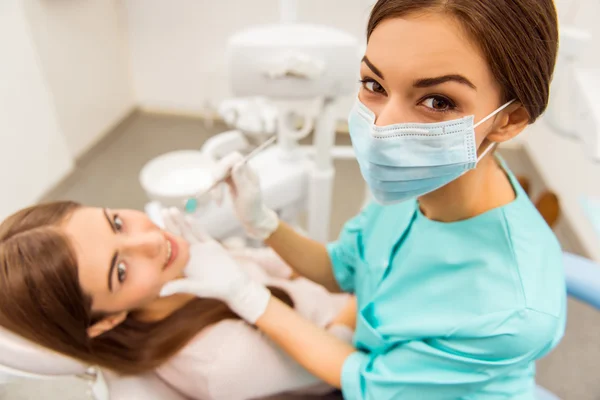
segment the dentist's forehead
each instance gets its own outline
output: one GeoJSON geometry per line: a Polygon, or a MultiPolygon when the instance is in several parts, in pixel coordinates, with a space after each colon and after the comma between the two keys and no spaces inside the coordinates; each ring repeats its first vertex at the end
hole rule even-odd
{"type": "Polygon", "coordinates": [[[382,72],[387,83],[394,82],[408,83],[418,79],[451,74],[458,74],[466,76],[473,81],[477,81],[483,84],[494,81],[485,58],[475,42],[469,36],[457,20],[449,16],[433,13],[429,14],[412,15],[402,18],[395,18],[386,20],[379,24],[370,37],[366,53],[369,60],[382,72]]]}

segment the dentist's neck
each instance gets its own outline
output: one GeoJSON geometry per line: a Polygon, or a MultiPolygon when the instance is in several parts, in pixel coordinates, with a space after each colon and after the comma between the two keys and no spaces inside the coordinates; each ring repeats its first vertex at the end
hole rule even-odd
{"type": "Polygon", "coordinates": [[[504,171],[497,163],[494,156],[490,153],[478,163],[477,167],[449,184],[433,192],[419,198],[419,204],[422,212],[429,219],[442,222],[454,222],[468,219],[509,203],[515,199],[515,194],[509,179],[504,171]]]}

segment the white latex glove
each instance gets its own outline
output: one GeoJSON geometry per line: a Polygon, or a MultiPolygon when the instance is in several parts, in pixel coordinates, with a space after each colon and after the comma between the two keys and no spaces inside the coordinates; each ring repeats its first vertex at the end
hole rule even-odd
{"type": "Polygon", "coordinates": [[[174,234],[183,236],[190,243],[190,259],[185,271],[186,278],[167,283],[161,291],[160,296],[167,296],[177,293],[186,293],[201,297],[218,299],[226,303],[232,311],[248,322],[253,324],[265,311],[271,295],[270,291],[264,286],[252,280],[238,263],[230,256],[228,251],[217,242],[198,229],[194,229],[193,225],[183,216],[179,210],[174,208],[162,211],[166,229],[174,234]]]}
{"type": "Polygon", "coordinates": [[[254,239],[265,240],[276,230],[279,224],[279,219],[276,213],[265,205],[263,201],[258,177],[247,163],[243,162],[243,156],[239,153],[235,152],[226,156],[218,162],[214,169],[214,178],[217,180],[221,179],[231,171],[231,177],[212,191],[212,195],[219,205],[222,201],[224,187],[228,186],[230,191],[237,216],[243,225],[248,235],[254,239]]]}

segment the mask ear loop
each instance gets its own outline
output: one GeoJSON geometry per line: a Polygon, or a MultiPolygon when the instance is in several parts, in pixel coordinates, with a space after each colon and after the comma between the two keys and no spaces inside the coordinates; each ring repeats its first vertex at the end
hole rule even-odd
{"type": "MultiPolygon", "coordinates": [[[[516,101],[516,99],[513,99],[494,111],[486,117],[473,126],[473,129],[477,129],[476,128],[495,116],[516,101]]],[[[486,149],[478,158],[478,162],[482,160],[485,156],[497,146],[497,142],[492,142],[486,149]]]]}

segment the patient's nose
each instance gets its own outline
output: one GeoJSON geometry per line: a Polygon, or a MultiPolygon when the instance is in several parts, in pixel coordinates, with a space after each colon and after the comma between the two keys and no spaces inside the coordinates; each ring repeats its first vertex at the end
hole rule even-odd
{"type": "Polygon", "coordinates": [[[126,237],[123,246],[124,247],[123,251],[134,255],[147,257],[148,258],[155,258],[161,256],[166,247],[166,240],[163,234],[159,231],[152,232],[146,232],[133,234],[126,237]]]}

